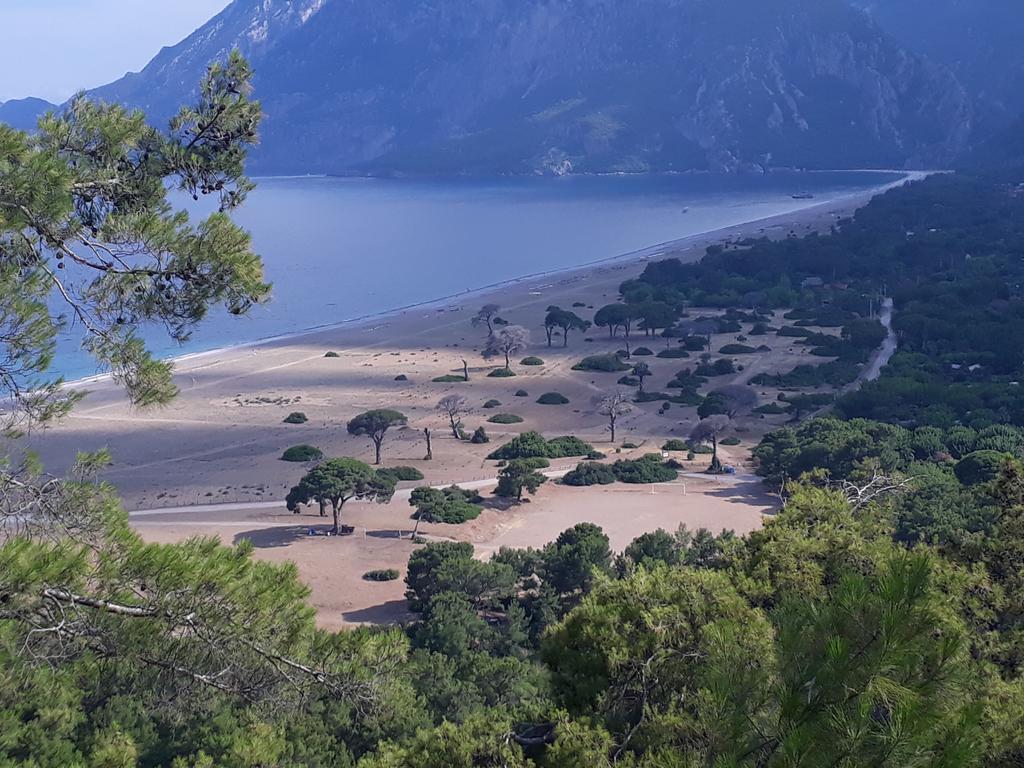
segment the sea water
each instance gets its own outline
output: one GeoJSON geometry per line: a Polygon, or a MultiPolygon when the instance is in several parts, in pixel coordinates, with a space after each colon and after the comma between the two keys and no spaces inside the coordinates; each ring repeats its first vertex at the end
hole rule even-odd
{"type": "MultiPolygon", "coordinates": [[[[508,281],[521,276],[566,269],[626,254],[649,246],[803,209],[898,180],[898,173],[862,172],[773,173],[761,176],[689,175],[639,175],[483,180],[392,180],[324,178],[263,178],[234,218],[253,235],[254,247],[264,260],[267,279],[274,284],[271,301],[238,318],[216,306],[184,346],[171,341],[160,326],[141,330],[151,350],[162,358],[236,345],[348,321],[508,281]],[[793,199],[810,192],[814,199],[793,199]]],[[[103,372],[80,348],[80,329],[71,326],[61,337],[54,369],[70,380],[103,372]]]]}

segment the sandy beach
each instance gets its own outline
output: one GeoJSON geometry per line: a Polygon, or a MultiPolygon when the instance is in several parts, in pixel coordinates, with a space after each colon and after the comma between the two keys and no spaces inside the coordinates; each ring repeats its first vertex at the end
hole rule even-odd
{"type": "MultiPolygon", "coordinates": [[[[601,328],[570,337],[569,346],[547,348],[542,323],[547,305],[574,306],[588,320],[594,309],[616,300],[620,283],[638,275],[647,261],[671,256],[690,261],[699,259],[710,244],[749,237],[783,237],[827,230],[876,195],[876,190],[844,199],[817,203],[795,214],[750,223],[651,248],[637,254],[552,275],[541,275],[352,323],[180,359],[175,367],[180,396],[166,409],[138,411],[128,405],[119,389],[104,377],[87,382],[88,397],[64,423],[30,439],[51,472],[62,473],[78,451],[108,447],[115,461],[104,476],[122,494],[134,524],[148,540],[170,542],[197,535],[214,535],[229,543],[245,538],[255,543],[259,558],[296,561],[326,626],[402,619],[402,582],[368,583],[360,578],[370,568],[403,567],[413,544],[396,536],[412,527],[407,492],[385,506],[351,504],[344,509],[345,521],[357,527],[357,536],[333,540],[306,537],[307,526],[322,522],[309,512],[296,519],[280,501],[304,472],[304,466],[279,459],[286,448],[301,443],[316,445],[328,456],[350,456],[373,461],[370,441],[346,434],[345,423],[360,411],[381,407],[396,408],[409,416],[409,427],[391,432],[384,446],[384,464],[416,466],[431,484],[473,484],[486,490],[498,472],[485,454],[514,435],[533,428],[548,435],[575,434],[608,452],[604,418],[596,413],[594,396],[615,386],[618,375],[572,372],[571,367],[586,355],[613,351],[622,345],[601,328]],[[486,378],[493,365],[480,357],[487,330],[472,327],[469,320],[483,303],[499,304],[504,320],[530,328],[534,345],[525,353],[542,357],[545,365],[530,368],[514,365],[516,378],[486,378]],[[435,406],[440,397],[465,394],[473,412],[464,419],[468,430],[485,424],[493,444],[479,447],[452,438],[435,406]],[[461,371],[463,358],[470,366],[470,383],[434,384],[434,377],[461,371]],[[536,404],[541,393],[558,391],[571,401],[563,407],[536,404]],[[503,427],[485,422],[493,413],[513,413],[524,421],[503,427]],[[434,461],[425,461],[424,427],[434,431],[434,461]],[[309,422],[295,426],[281,422],[292,410],[305,412],[309,422]],[[492,411],[481,408],[491,398],[503,404],[492,411]]],[[[489,508],[480,519],[463,526],[423,526],[427,535],[473,541],[482,557],[502,546],[541,546],[566,528],[585,519],[603,525],[618,550],[643,531],[680,526],[744,532],[755,529],[775,505],[748,471],[749,447],[785,417],[753,418],[741,426],[742,445],[729,449],[728,460],[740,469],[737,478],[717,480],[688,476],[666,487],[574,489],[549,483],[531,503],[505,509],[489,508]]],[[[695,409],[676,406],[662,414],[658,402],[637,406],[622,422],[619,438],[640,446],[622,455],[656,452],[667,437],[685,437],[696,420],[695,409]]],[[[745,356],[733,380],[741,384],[758,373],[788,371],[810,356],[791,339],[768,336],[771,351],[745,356]]],[[[658,391],[689,361],[646,357],[654,373],[646,388],[658,391]]],[[[663,350],[668,340],[640,335],[633,343],[663,350]]],[[[714,338],[714,349],[735,340],[734,334],[714,338]]],[[[767,390],[758,393],[766,403],[778,394],[767,390]]],[[[563,472],[576,462],[565,462],[552,468],[563,472]]],[[[690,469],[696,476],[704,467],[697,462],[690,469]]]]}

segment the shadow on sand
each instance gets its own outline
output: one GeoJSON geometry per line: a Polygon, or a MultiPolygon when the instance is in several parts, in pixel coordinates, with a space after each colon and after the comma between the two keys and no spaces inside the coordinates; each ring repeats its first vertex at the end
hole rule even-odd
{"type": "Polygon", "coordinates": [[[330,530],[331,525],[297,525],[295,526],[280,526],[241,532],[234,536],[233,543],[237,544],[244,540],[249,540],[257,549],[265,549],[286,547],[300,541],[310,539],[316,540],[321,537],[309,537],[309,529],[317,530],[322,533],[330,530]]]}
{"type": "Polygon", "coordinates": [[[343,612],[342,616],[345,621],[351,623],[390,624],[400,624],[410,620],[414,617],[409,610],[407,600],[401,599],[386,602],[380,605],[358,610],[343,612]]]}

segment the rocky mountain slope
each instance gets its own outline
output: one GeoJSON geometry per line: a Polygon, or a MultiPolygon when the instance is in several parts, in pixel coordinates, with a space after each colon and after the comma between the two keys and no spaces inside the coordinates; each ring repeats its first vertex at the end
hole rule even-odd
{"type": "Polygon", "coordinates": [[[35,127],[39,117],[49,111],[57,108],[57,106],[39,98],[28,98],[11,100],[0,104],[0,123],[5,123],[19,130],[30,130],[35,127]]]}
{"type": "Polygon", "coordinates": [[[144,108],[155,119],[166,119],[192,92],[207,62],[238,46],[251,59],[266,117],[263,144],[253,159],[258,172],[413,173],[550,173],[703,169],[728,171],[769,166],[828,167],[942,165],[968,146],[976,116],[973,99],[946,65],[906,51],[861,10],[841,0],[238,0],[177,46],[162,51],[144,70],[93,92],[95,96],[144,108]]]}

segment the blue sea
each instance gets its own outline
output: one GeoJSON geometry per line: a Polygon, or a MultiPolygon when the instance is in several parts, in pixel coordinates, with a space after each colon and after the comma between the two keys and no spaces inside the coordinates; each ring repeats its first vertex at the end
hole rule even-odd
{"type": "MultiPolygon", "coordinates": [[[[258,178],[258,187],[234,217],[251,233],[274,287],[272,301],[239,318],[216,307],[186,345],[170,342],[159,327],[142,330],[152,350],[163,358],[244,343],[352,320],[541,272],[566,269],[636,251],[650,246],[796,210],[895,181],[900,175],[880,172],[774,173],[765,176],[655,175],[436,181],[321,178],[258,178]],[[814,200],[794,200],[792,194],[813,193],[814,200]]],[[[73,327],[61,339],[55,368],[69,380],[103,372],[79,347],[80,337],[73,327]]]]}

